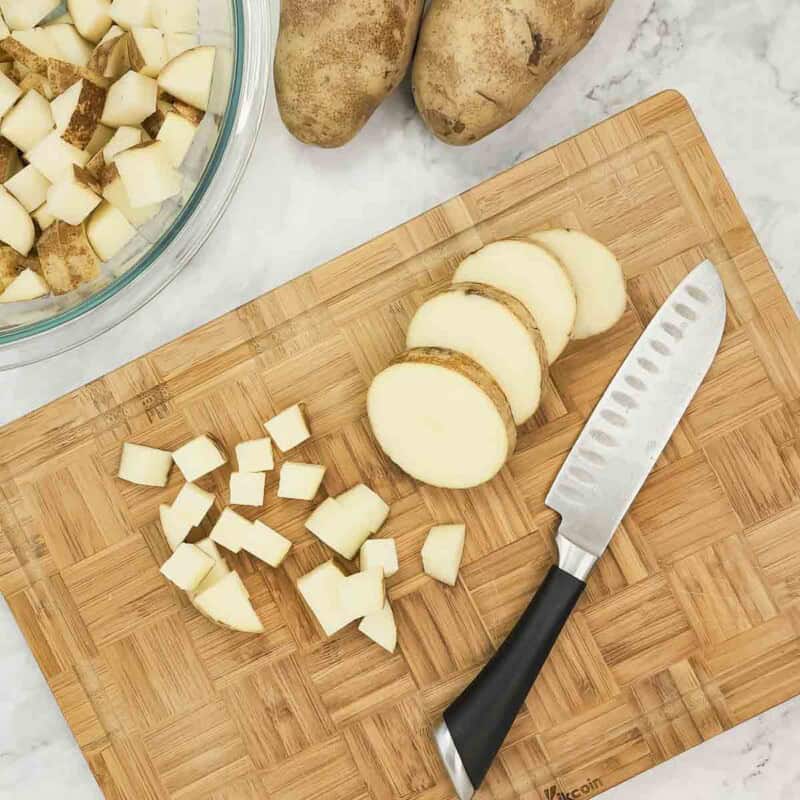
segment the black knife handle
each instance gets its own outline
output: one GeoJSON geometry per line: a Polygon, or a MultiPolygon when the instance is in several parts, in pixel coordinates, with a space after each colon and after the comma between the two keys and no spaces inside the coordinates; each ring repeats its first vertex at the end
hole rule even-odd
{"type": "Polygon", "coordinates": [[[533,599],[503,643],[475,679],[444,712],[444,720],[456,750],[474,790],[478,788],[504,740],[568,618],[585,587],[586,583],[554,565],[550,570],[533,599]]]}

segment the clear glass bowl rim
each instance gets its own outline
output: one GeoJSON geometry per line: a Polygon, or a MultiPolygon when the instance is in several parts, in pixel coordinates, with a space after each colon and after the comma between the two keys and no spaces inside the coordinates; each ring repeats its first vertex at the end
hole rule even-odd
{"type": "Polygon", "coordinates": [[[202,176],[173,223],[150,248],[136,264],[98,291],[76,305],[48,318],[0,333],[0,355],[0,370],[36,362],[77,346],[119,324],[165,288],[189,262],[212,232],[234,194],[251,154],[264,111],[268,82],[268,72],[249,62],[247,56],[261,55],[256,61],[269,63],[270,53],[269,13],[258,6],[269,6],[261,0],[231,0],[233,19],[233,68],[228,99],[216,143],[202,176]],[[75,327],[77,321],[102,307],[147,273],[186,230],[212,186],[217,200],[210,219],[197,231],[177,264],[131,306],[118,309],[101,323],[87,328],[84,335],[74,330],[60,342],[52,341],[51,346],[37,347],[28,355],[26,345],[45,335],[54,340],[66,329],[75,327]],[[222,185],[213,185],[222,162],[233,157],[237,163],[222,185]],[[240,139],[235,153],[230,152],[234,131],[240,139]],[[253,99],[246,103],[242,102],[244,94],[253,99]],[[250,119],[241,119],[249,110],[250,119]],[[11,348],[20,350],[11,356],[11,348]]]}

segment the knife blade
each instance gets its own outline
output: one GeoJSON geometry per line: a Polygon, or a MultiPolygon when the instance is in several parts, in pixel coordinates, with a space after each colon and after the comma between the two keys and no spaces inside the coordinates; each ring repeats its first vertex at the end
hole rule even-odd
{"type": "Polygon", "coordinates": [[[602,555],[701,384],[719,348],[725,326],[726,302],[723,284],[714,265],[706,260],[687,275],[653,317],[597,404],[561,468],[544,502],[561,515],[556,539],[560,564],[551,568],[533,600],[488,664],[445,712],[433,738],[460,800],[469,800],[479,786],[583,590],[591,570],[602,555]]]}

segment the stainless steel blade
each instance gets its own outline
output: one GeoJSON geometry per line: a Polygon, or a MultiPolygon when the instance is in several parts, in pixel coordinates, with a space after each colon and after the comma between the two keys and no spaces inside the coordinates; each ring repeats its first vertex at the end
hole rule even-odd
{"type": "Polygon", "coordinates": [[[681,282],[648,325],[600,400],[567,458],[547,495],[545,503],[562,516],[558,536],[597,558],[601,555],[640,489],[704,378],[719,348],[725,323],[726,303],[722,282],[714,265],[708,260],[696,268],[681,282]]]}

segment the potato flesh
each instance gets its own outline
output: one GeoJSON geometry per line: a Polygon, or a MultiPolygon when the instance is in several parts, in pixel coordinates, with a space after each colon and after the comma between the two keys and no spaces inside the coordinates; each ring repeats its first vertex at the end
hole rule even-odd
{"type": "Polygon", "coordinates": [[[152,142],[123,151],[116,156],[115,163],[132,206],[138,208],[156,205],[181,193],[182,177],[170,164],[165,146],[160,142],[152,142]]]}
{"type": "Polygon", "coordinates": [[[144,75],[129,70],[109,88],[101,119],[102,124],[117,128],[124,126],[136,126],[156,111],[158,86],[155,80],[144,75]]]}
{"type": "Polygon", "coordinates": [[[153,24],[160,30],[166,33],[195,33],[198,29],[198,0],[152,0],[151,12],[153,24]]]}
{"type": "Polygon", "coordinates": [[[384,523],[390,511],[389,505],[385,503],[381,497],[364,484],[358,484],[337,497],[337,502],[353,517],[355,526],[366,530],[370,533],[376,533],[384,523]]]}
{"type": "Polygon", "coordinates": [[[54,122],[48,101],[36,91],[30,89],[19,101],[3,118],[0,128],[0,135],[9,141],[22,151],[26,152],[32,149],[48,135],[54,126],[54,122]]]}
{"type": "Polygon", "coordinates": [[[32,164],[52,183],[57,183],[74,165],[85,166],[90,157],[87,152],[83,151],[64,141],[60,136],[58,132],[54,130],[26,154],[26,159],[32,164]]]}
{"type": "Polygon", "coordinates": [[[406,343],[409,348],[426,347],[441,347],[465,354],[484,367],[497,382],[507,397],[516,423],[521,425],[531,417],[539,406],[544,369],[535,340],[525,325],[503,302],[462,288],[457,284],[448,290],[432,297],[419,308],[409,324],[406,343]]]}
{"type": "Polygon", "coordinates": [[[109,13],[112,20],[121,27],[126,30],[130,30],[136,27],[149,27],[152,25],[151,4],[151,0],[113,0],[109,13]]]}
{"type": "Polygon", "coordinates": [[[103,149],[103,155],[105,164],[109,164],[113,163],[116,156],[120,153],[143,142],[143,135],[141,129],[129,126],[122,126],[116,130],[110,141],[106,145],[103,149]]]}
{"type": "Polygon", "coordinates": [[[214,560],[214,565],[209,573],[204,577],[202,581],[195,589],[195,594],[200,594],[220,582],[231,571],[216,545],[209,537],[196,542],[196,546],[214,560]]]}
{"type": "Polygon", "coordinates": [[[32,28],[59,6],[61,0],[4,0],[0,5],[4,19],[11,30],[23,30],[32,28]]]}
{"type": "Polygon", "coordinates": [[[3,117],[22,95],[22,91],[17,84],[3,73],[0,73],[0,118],[3,117]]]}
{"type": "Polygon", "coordinates": [[[132,67],[142,74],[152,78],[156,78],[167,60],[166,48],[162,31],[155,28],[134,28],[130,33],[130,39],[128,43],[129,53],[132,63],[132,67]]]}
{"type": "Polygon", "coordinates": [[[269,438],[265,437],[260,439],[246,441],[237,444],[235,449],[238,467],[240,472],[260,472],[272,470],[274,466],[274,461],[271,442],[269,438]]]}
{"type": "Polygon", "coordinates": [[[453,277],[453,282],[473,282],[484,283],[506,292],[522,303],[532,315],[541,332],[549,364],[553,364],[568,344],[575,320],[577,309],[576,295],[565,269],[549,252],[532,243],[513,240],[490,243],[461,262],[453,277]]]}
{"type": "Polygon", "coordinates": [[[242,547],[246,552],[273,567],[278,567],[287,555],[292,545],[291,541],[257,519],[243,538],[242,547]]]}
{"type": "Polygon", "coordinates": [[[181,166],[192,144],[197,128],[188,120],[175,112],[168,112],[157,134],[157,140],[163,143],[166,149],[169,161],[173,167],[177,168],[181,166]]]}
{"type": "Polygon", "coordinates": [[[4,188],[0,186],[0,241],[5,243],[24,256],[28,255],[34,244],[35,232],[32,218],[21,204],[4,188]]]}
{"type": "Polygon", "coordinates": [[[167,59],[171,60],[181,53],[198,46],[198,40],[196,35],[184,33],[166,33],[164,38],[167,55],[167,59]]]}
{"type": "Polygon", "coordinates": [[[46,201],[48,188],[51,184],[34,166],[29,164],[5,183],[5,187],[20,203],[29,214],[34,211],[46,201]]]}
{"type": "Polygon", "coordinates": [[[173,510],[178,514],[184,517],[194,526],[200,525],[214,503],[214,495],[191,482],[187,482],[182,487],[172,505],[173,510]]]}
{"type": "Polygon", "coordinates": [[[344,612],[339,602],[339,588],[345,579],[344,573],[330,560],[305,575],[300,577],[297,582],[297,589],[326,635],[331,636],[351,622],[354,618],[349,618],[344,612]]]}
{"type": "Polygon", "coordinates": [[[25,269],[10,283],[0,295],[0,303],[20,302],[33,300],[46,295],[50,292],[49,286],[40,275],[30,269],[25,269]]]}
{"type": "Polygon", "coordinates": [[[230,478],[230,504],[235,505],[262,506],[264,502],[265,477],[264,473],[232,472],[230,478]]]}
{"type": "Polygon", "coordinates": [[[311,435],[309,430],[300,403],[284,410],[264,424],[268,432],[281,451],[285,453],[307,440],[311,435]]]}
{"type": "Polygon", "coordinates": [[[192,482],[225,464],[227,459],[219,446],[208,435],[201,435],[192,440],[179,448],[172,454],[175,462],[188,482],[192,482]]]}
{"type": "Polygon", "coordinates": [[[383,570],[379,567],[347,576],[338,586],[338,601],[343,615],[351,619],[357,619],[379,611],[383,608],[385,598],[384,579],[383,570]]]}
{"type": "Polygon", "coordinates": [[[173,460],[172,454],[162,450],[132,443],[124,443],[118,473],[118,477],[129,482],[141,485],[162,487],[166,485],[173,460]]]}
{"type": "Polygon", "coordinates": [[[391,460],[411,476],[431,485],[447,488],[469,488],[490,480],[502,467],[509,452],[509,436],[504,420],[492,400],[481,387],[455,370],[433,364],[417,363],[395,363],[377,375],[369,389],[367,401],[368,414],[373,431],[381,447],[391,460]]]}
{"type": "Polygon", "coordinates": [[[177,547],[170,558],[161,566],[160,571],[162,575],[184,591],[191,592],[200,584],[206,575],[210,572],[214,565],[213,559],[194,545],[183,542],[177,547]]]}
{"type": "Polygon", "coordinates": [[[322,482],[326,467],[318,465],[286,461],[281,468],[277,496],[281,498],[304,500],[312,500],[316,494],[322,482]]]}
{"type": "Polygon", "coordinates": [[[215,543],[219,544],[234,553],[240,552],[242,548],[244,539],[248,537],[249,529],[252,524],[248,520],[229,508],[225,508],[212,529],[210,537],[215,543]]]}
{"type": "Polygon", "coordinates": [[[58,220],[62,220],[70,225],[76,226],[81,224],[101,202],[101,198],[87,186],[69,177],[67,177],[50,186],[47,196],[47,204],[51,214],[58,220]]]}
{"type": "Polygon", "coordinates": [[[173,551],[187,538],[193,526],[190,520],[178,512],[172,507],[163,503],[159,508],[160,523],[166,540],[173,551]]]}
{"type": "Polygon", "coordinates": [[[135,235],[136,230],[125,217],[123,213],[107,202],[103,202],[92,214],[86,227],[87,236],[92,247],[99,258],[104,261],[114,258],[135,235]]]}
{"type": "Polygon", "coordinates": [[[140,226],[144,224],[157,214],[160,207],[158,203],[138,208],[133,207],[121,179],[118,174],[115,178],[103,187],[103,197],[114,207],[118,209],[133,226],[140,226]]]}
{"type": "Polygon", "coordinates": [[[183,52],[168,62],[158,75],[158,84],[160,88],[178,99],[202,111],[207,111],[213,75],[214,63],[216,55],[216,48],[209,46],[200,46],[183,52]]]}
{"type": "Polygon", "coordinates": [[[465,525],[460,524],[434,526],[430,531],[423,546],[421,554],[425,573],[439,581],[451,586],[455,585],[462,558],[465,538],[465,525]]]}
{"type": "Polygon", "coordinates": [[[47,32],[55,42],[63,60],[78,66],[86,66],[92,53],[92,46],[80,35],[72,24],[56,24],[47,26],[47,32]]]}
{"type": "Polygon", "coordinates": [[[72,86],[50,102],[50,108],[55,127],[59,133],[63,133],[69,123],[71,117],[79,101],[82,85],[82,81],[78,81],[72,86]]]}
{"type": "Polygon", "coordinates": [[[358,630],[380,646],[389,653],[393,653],[396,649],[397,637],[396,624],[391,606],[387,598],[381,610],[372,613],[364,617],[359,624],[358,630]]]}
{"type": "Polygon", "coordinates": [[[329,497],[316,508],[305,522],[305,527],[321,541],[341,556],[347,559],[352,559],[358,551],[360,546],[370,535],[368,530],[364,525],[360,528],[354,524],[353,515],[346,510],[335,498],[329,497]]]}
{"type": "Polygon", "coordinates": [[[74,23],[80,35],[92,42],[99,42],[108,31],[113,23],[109,13],[111,5],[110,0],[67,0],[67,6],[74,23]]]}
{"type": "Polygon", "coordinates": [[[359,555],[359,566],[362,571],[380,567],[383,571],[385,577],[392,577],[399,569],[396,545],[394,539],[369,539],[362,544],[359,555]]]}
{"type": "Polygon", "coordinates": [[[574,339],[584,339],[606,331],[615,325],[623,315],[627,301],[624,275],[618,261],[607,247],[581,231],[562,229],[553,229],[532,234],[530,238],[551,251],[561,262],[570,275],[577,297],[577,314],[572,335],[574,339]]]}
{"type": "Polygon", "coordinates": [[[245,588],[237,572],[231,571],[212,586],[201,593],[197,593],[193,600],[196,607],[209,618],[234,630],[249,633],[261,633],[264,629],[263,625],[248,599],[245,588]]]}

